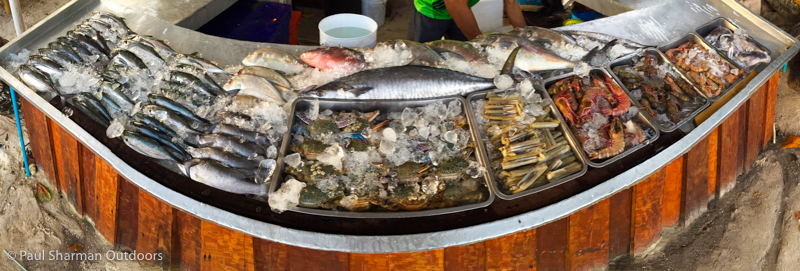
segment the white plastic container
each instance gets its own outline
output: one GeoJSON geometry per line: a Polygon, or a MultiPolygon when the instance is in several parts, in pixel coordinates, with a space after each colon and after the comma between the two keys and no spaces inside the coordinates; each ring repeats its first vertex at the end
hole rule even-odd
{"type": "Polygon", "coordinates": [[[372,47],[376,45],[376,40],[377,36],[376,32],[378,27],[377,23],[369,17],[358,14],[343,13],[326,17],[320,21],[318,26],[320,33],[320,44],[326,46],[362,47],[372,47]]]}
{"type": "Polygon", "coordinates": [[[495,32],[501,32],[503,21],[503,0],[482,0],[471,8],[476,19],[479,27],[482,33],[495,32]]]}
{"type": "Polygon", "coordinates": [[[371,18],[377,23],[378,27],[382,26],[385,21],[385,16],[386,6],[387,0],[361,0],[362,8],[362,14],[371,18]]]}

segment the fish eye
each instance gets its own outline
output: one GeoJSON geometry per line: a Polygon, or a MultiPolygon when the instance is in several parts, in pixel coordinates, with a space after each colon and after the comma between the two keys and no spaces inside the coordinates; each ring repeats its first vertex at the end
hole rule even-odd
{"type": "Polygon", "coordinates": [[[316,96],[320,97],[323,96],[323,92],[321,91],[317,91],[316,94],[316,96]]]}

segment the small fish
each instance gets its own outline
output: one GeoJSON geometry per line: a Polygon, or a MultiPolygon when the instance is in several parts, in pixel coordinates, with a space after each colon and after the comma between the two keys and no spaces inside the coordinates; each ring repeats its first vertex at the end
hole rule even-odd
{"type": "Polygon", "coordinates": [[[180,161],[176,158],[164,148],[155,140],[147,137],[140,134],[128,131],[124,131],[121,137],[126,145],[127,145],[140,154],[156,159],[169,160],[180,161]]]}
{"type": "Polygon", "coordinates": [[[304,70],[305,66],[298,58],[293,55],[281,50],[268,48],[262,48],[248,54],[241,62],[246,66],[259,66],[279,71],[285,74],[290,75],[299,73],[304,70]]]}
{"type": "Polygon", "coordinates": [[[349,75],[305,93],[304,96],[322,98],[371,99],[416,99],[468,94],[472,92],[493,88],[494,84],[491,80],[449,70],[423,66],[399,66],[394,67],[368,70],[349,75]]]}
{"type": "Polygon", "coordinates": [[[334,71],[348,74],[360,71],[366,68],[367,64],[362,53],[352,49],[341,47],[324,47],[305,52],[300,56],[301,60],[310,65],[323,71],[334,71]]]}
{"type": "Polygon", "coordinates": [[[464,60],[472,63],[484,65],[490,65],[487,59],[480,54],[480,51],[470,44],[466,42],[453,40],[438,40],[424,43],[429,46],[447,59],[445,52],[448,52],[448,54],[455,54],[459,56],[464,60]]]}
{"type": "Polygon", "coordinates": [[[107,94],[103,93],[102,95],[102,99],[100,101],[101,103],[104,107],[111,115],[112,116],[120,116],[125,114],[125,113],[119,105],[110,98],[107,94]]]}
{"type": "Polygon", "coordinates": [[[193,134],[198,133],[199,130],[207,129],[208,125],[205,123],[185,119],[171,110],[159,105],[149,104],[141,108],[142,113],[146,115],[154,118],[160,121],[174,131],[180,131],[182,130],[193,134]]]}
{"type": "Polygon", "coordinates": [[[83,58],[89,59],[91,57],[95,54],[90,51],[88,47],[86,47],[83,43],[79,42],[78,41],[71,38],[65,37],[60,37],[56,40],[67,45],[83,58]]]}
{"type": "Polygon", "coordinates": [[[219,162],[229,167],[245,169],[254,169],[258,167],[259,161],[250,160],[245,157],[238,155],[233,153],[227,152],[220,148],[210,147],[204,147],[202,148],[188,148],[187,150],[192,158],[198,158],[211,159],[219,162]]]}
{"type": "Polygon", "coordinates": [[[252,143],[248,143],[240,137],[231,135],[221,134],[208,134],[199,137],[198,142],[201,147],[214,147],[224,149],[245,157],[251,157],[257,155],[265,155],[265,148],[252,143]]]}
{"type": "Polygon", "coordinates": [[[257,132],[245,130],[240,128],[233,125],[221,123],[215,125],[211,128],[210,133],[215,134],[223,134],[235,136],[240,137],[244,139],[249,142],[257,144],[263,146],[269,146],[271,145],[266,135],[257,132]]]}
{"type": "Polygon", "coordinates": [[[192,159],[178,166],[192,179],[215,188],[232,193],[241,194],[248,194],[260,196],[267,196],[267,187],[266,183],[258,184],[252,181],[248,180],[247,175],[238,170],[231,168],[209,159],[192,159]]]}
{"type": "Polygon", "coordinates": [[[237,72],[238,75],[246,74],[258,76],[265,78],[277,88],[281,87],[291,91],[292,86],[290,82],[282,75],[275,71],[271,69],[258,66],[246,66],[237,72]]]}
{"type": "Polygon", "coordinates": [[[128,67],[133,67],[144,70],[148,70],[147,65],[143,62],[141,58],[129,51],[122,48],[116,48],[111,52],[112,63],[119,64],[128,67]]]}
{"type": "Polygon", "coordinates": [[[78,94],[70,99],[71,103],[81,111],[95,121],[99,123],[105,127],[109,126],[112,118],[110,114],[99,102],[95,100],[91,97],[84,94],[78,94]]]}
{"type": "Polygon", "coordinates": [[[208,60],[199,57],[197,53],[191,54],[181,54],[177,56],[178,62],[182,64],[192,65],[202,69],[208,72],[213,73],[223,74],[228,76],[232,76],[230,74],[219,67],[214,63],[208,60]]]}
{"type": "Polygon", "coordinates": [[[408,40],[398,39],[393,41],[389,41],[390,44],[392,44],[395,50],[408,50],[413,57],[413,59],[410,64],[415,65],[422,65],[434,67],[443,61],[443,59],[440,54],[435,51],[428,46],[424,44],[408,40]]]}
{"type": "Polygon", "coordinates": [[[206,125],[210,125],[209,121],[198,116],[193,112],[179,103],[168,98],[151,92],[148,96],[148,101],[155,105],[161,106],[167,109],[171,110],[175,113],[194,122],[201,123],[206,125]]]}
{"type": "Polygon", "coordinates": [[[66,36],[79,42],[95,54],[109,55],[110,51],[107,50],[106,46],[101,45],[98,41],[94,39],[90,36],[80,32],[68,31],[66,36]]]}
{"type": "Polygon", "coordinates": [[[192,158],[192,156],[185,150],[183,148],[172,142],[170,138],[166,135],[162,133],[157,131],[141,122],[135,121],[129,126],[132,132],[135,132],[154,140],[166,148],[167,151],[180,161],[184,161],[192,158]]]}
{"type": "Polygon", "coordinates": [[[239,118],[245,121],[252,121],[252,117],[243,113],[232,111],[220,111],[213,116],[209,120],[215,123],[219,123],[228,118],[239,118]]]}
{"type": "Polygon", "coordinates": [[[41,48],[37,50],[37,54],[51,59],[62,65],[69,64],[76,64],[80,63],[78,59],[73,59],[69,54],[59,50],[48,48],[41,48]]]}
{"type": "Polygon", "coordinates": [[[100,11],[93,11],[91,18],[99,20],[110,25],[114,28],[119,29],[124,32],[123,37],[127,36],[131,33],[134,33],[128,27],[124,21],[124,19],[113,14],[108,12],[100,11]]]}
{"type": "Polygon", "coordinates": [[[18,75],[27,86],[38,92],[49,92],[59,94],[50,78],[42,72],[34,67],[27,65],[20,65],[18,71],[18,75]]]}
{"type": "Polygon", "coordinates": [[[134,103],[129,97],[127,97],[119,87],[119,84],[114,83],[107,81],[103,81],[100,86],[101,91],[106,95],[107,95],[116,103],[122,108],[129,111],[133,107],[134,103]]]}
{"type": "Polygon", "coordinates": [[[48,48],[58,51],[65,54],[66,55],[75,63],[82,63],[83,61],[79,54],[68,44],[64,43],[60,41],[55,41],[57,42],[52,42],[48,44],[48,48]]]}
{"type": "Polygon", "coordinates": [[[514,61],[515,68],[531,73],[552,70],[573,69],[576,63],[554,54],[540,47],[535,49],[535,51],[531,51],[523,47],[517,54],[514,61]]]}
{"type": "Polygon", "coordinates": [[[575,40],[568,36],[559,32],[544,28],[533,26],[526,26],[514,30],[509,34],[515,34],[534,42],[553,52],[563,58],[573,61],[577,61],[584,57],[589,51],[578,45],[575,40]]]}
{"type": "Polygon", "coordinates": [[[27,64],[36,68],[40,71],[46,74],[52,78],[56,78],[61,76],[65,70],[63,66],[54,60],[45,56],[37,55],[33,55],[28,58],[27,64]]]}
{"type": "Polygon", "coordinates": [[[109,43],[102,34],[101,34],[96,30],[90,26],[81,24],[76,27],[74,31],[79,32],[89,37],[102,47],[104,51],[109,52],[111,51],[111,47],[108,45],[109,43]]]}
{"type": "Polygon", "coordinates": [[[287,102],[282,98],[282,94],[267,80],[261,77],[246,74],[244,75],[238,75],[230,79],[223,87],[223,89],[231,94],[251,96],[263,100],[275,102],[276,104],[281,105],[285,104],[287,102]]]}
{"type": "Polygon", "coordinates": [[[187,65],[183,64],[175,65],[175,69],[189,73],[196,77],[208,87],[216,93],[221,95],[223,92],[222,88],[206,71],[201,69],[194,66],[187,65]]]}
{"type": "Polygon", "coordinates": [[[156,119],[141,113],[138,113],[133,116],[133,120],[136,122],[139,122],[156,131],[162,133],[166,135],[170,138],[177,138],[178,136],[176,132],[169,127],[164,124],[160,121],[156,119]]]}
{"type": "Polygon", "coordinates": [[[180,84],[192,86],[193,89],[201,92],[206,95],[215,96],[222,94],[217,92],[211,87],[210,87],[201,80],[192,74],[180,71],[171,71],[169,75],[172,82],[180,83],[180,84]]]}
{"type": "Polygon", "coordinates": [[[155,49],[159,52],[171,56],[176,56],[179,54],[163,41],[155,38],[151,36],[134,34],[127,37],[137,42],[141,42],[147,44],[151,47],[155,49]]]}
{"type": "Polygon", "coordinates": [[[104,127],[108,127],[110,125],[110,121],[101,116],[94,109],[90,109],[90,106],[85,103],[79,102],[73,102],[73,106],[86,115],[91,119],[99,124],[104,127]]]}
{"type": "Polygon", "coordinates": [[[617,40],[625,49],[619,57],[631,54],[648,46],[625,39],[605,34],[600,33],[575,30],[560,31],[569,35],[582,47],[588,50],[597,49],[601,48],[612,41],[617,40]]]}
{"type": "Polygon", "coordinates": [[[165,63],[164,59],[159,55],[157,51],[153,48],[140,42],[129,40],[124,40],[120,42],[120,47],[127,50],[136,55],[141,59],[147,59],[154,62],[165,63]]]}

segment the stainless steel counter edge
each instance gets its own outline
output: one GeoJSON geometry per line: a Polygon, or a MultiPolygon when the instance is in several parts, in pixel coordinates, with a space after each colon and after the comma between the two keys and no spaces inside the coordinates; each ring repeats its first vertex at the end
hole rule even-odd
{"type": "Polygon", "coordinates": [[[330,250],[358,253],[387,253],[421,251],[475,243],[534,228],[567,216],[611,196],[615,193],[632,186],[685,153],[719,125],[738,108],[785,63],[800,50],[800,44],[794,44],[749,82],[746,87],[702,124],[689,134],[657,155],[617,176],[590,189],[559,202],[537,210],[495,221],[469,227],[437,232],[417,234],[386,236],[362,236],[318,233],[291,229],[243,217],[194,200],[165,187],[130,167],[101,143],[31,90],[4,69],[0,69],[0,78],[12,78],[8,82],[17,92],[83,144],[111,165],[121,175],[138,187],[174,207],[197,217],[228,228],[263,239],[311,249],[330,250]]]}

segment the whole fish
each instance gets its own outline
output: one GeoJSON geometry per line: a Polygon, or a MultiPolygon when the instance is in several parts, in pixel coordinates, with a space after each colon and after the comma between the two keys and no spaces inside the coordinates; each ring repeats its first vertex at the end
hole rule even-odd
{"type": "Polygon", "coordinates": [[[268,68],[257,66],[246,66],[237,72],[238,75],[246,74],[259,76],[265,78],[277,88],[281,87],[287,90],[291,90],[292,87],[291,84],[284,76],[273,70],[268,68]]]}
{"type": "Polygon", "coordinates": [[[580,46],[569,36],[553,30],[534,26],[527,26],[516,29],[510,33],[522,37],[539,44],[554,53],[566,59],[573,61],[577,61],[584,57],[589,51],[586,49],[580,46]]]}
{"type": "Polygon", "coordinates": [[[218,189],[232,193],[241,194],[248,194],[260,196],[267,196],[267,187],[266,183],[258,184],[248,179],[246,175],[239,170],[233,169],[212,160],[206,159],[193,159],[178,165],[186,174],[186,175],[196,181],[218,189]]]}
{"type": "Polygon", "coordinates": [[[252,52],[245,57],[241,62],[246,66],[259,66],[279,71],[285,74],[290,75],[299,73],[304,70],[305,66],[300,59],[289,53],[281,50],[268,48],[263,48],[252,52]]]}
{"type": "Polygon", "coordinates": [[[204,147],[202,148],[188,148],[187,151],[191,156],[193,158],[200,158],[211,159],[220,162],[227,166],[235,168],[248,169],[254,169],[258,167],[259,161],[251,160],[247,159],[247,158],[233,153],[227,152],[220,148],[208,147],[204,147]]]}
{"type": "Polygon", "coordinates": [[[478,64],[490,64],[487,59],[480,55],[480,51],[470,44],[466,42],[453,40],[438,40],[424,43],[429,46],[436,51],[446,59],[447,59],[450,54],[454,54],[463,59],[470,62],[478,64]]]}
{"type": "Polygon", "coordinates": [[[170,98],[175,101],[176,101],[185,106],[193,110],[197,110],[200,106],[204,105],[208,105],[213,99],[205,99],[201,97],[191,96],[185,94],[179,91],[166,88],[161,88],[161,93],[166,97],[170,98]]]}
{"type": "Polygon", "coordinates": [[[169,160],[180,161],[170,153],[155,140],[137,133],[132,132],[128,131],[124,131],[121,137],[126,145],[127,145],[140,154],[156,159],[169,160]]]}
{"type": "Polygon", "coordinates": [[[413,59],[410,64],[415,65],[436,66],[443,61],[442,56],[430,47],[424,44],[413,41],[400,39],[395,40],[386,42],[389,44],[396,50],[400,51],[407,50],[410,52],[413,57],[413,59]]]}
{"type": "Polygon", "coordinates": [[[66,36],[79,42],[95,54],[109,55],[110,51],[104,46],[90,36],[83,33],[72,31],[68,31],[66,36]]]}
{"type": "Polygon", "coordinates": [[[483,47],[492,46],[498,46],[498,47],[510,50],[516,47],[521,47],[526,49],[529,51],[535,51],[546,50],[546,49],[533,42],[519,36],[506,34],[488,34],[480,36],[480,37],[470,42],[478,45],[483,47]]]}
{"type": "Polygon", "coordinates": [[[282,98],[282,94],[267,80],[265,78],[252,75],[243,74],[235,76],[228,81],[222,88],[232,94],[250,96],[263,100],[275,102],[276,104],[281,105],[285,104],[287,102],[282,98]]]}
{"type": "Polygon", "coordinates": [[[58,37],[57,40],[58,41],[67,45],[83,58],[89,59],[91,57],[96,54],[91,52],[87,46],[80,42],[76,40],[66,37],[58,37]]]}
{"type": "Polygon", "coordinates": [[[141,108],[142,113],[148,116],[155,118],[174,131],[185,131],[192,134],[199,133],[197,129],[203,129],[208,127],[203,123],[187,121],[182,118],[177,114],[170,110],[161,106],[150,104],[141,108]]]}
{"type": "Polygon", "coordinates": [[[423,66],[400,66],[395,67],[367,70],[344,77],[303,94],[308,97],[358,99],[415,99],[462,95],[495,87],[491,80],[465,74],[449,70],[423,66]]]}
{"type": "Polygon", "coordinates": [[[113,118],[110,112],[102,105],[100,101],[96,100],[94,97],[87,93],[81,93],[76,95],[72,100],[76,102],[84,105],[91,110],[96,114],[102,117],[110,122],[113,118]]]}
{"type": "Polygon", "coordinates": [[[124,40],[120,42],[120,48],[126,49],[132,53],[136,54],[142,60],[146,59],[155,62],[162,63],[166,62],[164,60],[153,47],[151,47],[140,42],[129,40],[124,40]]]}
{"type": "Polygon", "coordinates": [[[244,120],[245,121],[252,121],[252,117],[243,113],[232,111],[221,111],[217,113],[210,119],[209,120],[215,123],[219,123],[223,121],[228,118],[239,118],[244,120]]]}
{"type": "Polygon", "coordinates": [[[57,62],[62,65],[69,64],[78,64],[80,60],[74,58],[67,53],[59,50],[48,48],[39,48],[36,53],[39,55],[47,57],[57,62]]]}
{"type": "MultiPolygon", "coordinates": [[[[90,26],[81,24],[76,27],[74,31],[81,33],[89,37],[102,47],[105,52],[110,52],[112,48],[102,34],[90,26]]],[[[112,44],[112,46],[116,47],[116,44],[112,44]]]]}
{"type": "Polygon", "coordinates": [[[191,86],[195,90],[203,93],[206,95],[215,96],[223,93],[217,92],[211,87],[206,84],[201,80],[192,74],[180,71],[171,71],[169,75],[171,81],[185,85],[191,86]]]}
{"type": "Polygon", "coordinates": [[[198,116],[193,112],[189,109],[185,107],[177,102],[166,97],[151,92],[148,96],[148,101],[153,104],[166,108],[173,111],[175,113],[194,122],[201,123],[208,125],[212,124],[209,121],[198,116]]]}
{"type": "Polygon", "coordinates": [[[177,55],[177,59],[179,63],[184,64],[195,66],[204,70],[208,72],[213,73],[223,74],[228,76],[232,76],[227,72],[225,71],[216,64],[208,60],[201,58],[197,53],[187,54],[181,54],[177,55]]]}
{"type": "Polygon", "coordinates": [[[99,20],[110,25],[114,28],[121,30],[124,34],[120,36],[124,37],[128,36],[130,33],[134,33],[128,27],[124,21],[124,19],[117,16],[111,13],[102,11],[93,11],[91,18],[99,20]]]}
{"type": "Polygon", "coordinates": [[[122,38],[124,38],[126,33],[121,29],[114,28],[109,24],[102,21],[98,19],[92,18],[88,18],[90,19],[85,20],[82,24],[94,29],[103,36],[106,40],[110,41],[115,44],[122,38]]]}
{"type": "Polygon", "coordinates": [[[543,49],[534,51],[530,51],[523,47],[523,48],[518,51],[514,61],[514,67],[521,70],[531,73],[550,70],[573,69],[576,63],[561,57],[543,49]]]}
{"type": "Polygon", "coordinates": [[[50,78],[39,70],[31,66],[27,65],[20,65],[18,71],[18,75],[27,86],[34,90],[38,92],[49,92],[59,94],[50,78]]]}
{"type": "Polygon", "coordinates": [[[98,123],[102,126],[107,128],[110,124],[110,120],[106,119],[98,114],[96,109],[89,108],[91,107],[91,106],[83,102],[78,102],[73,100],[73,101],[72,105],[84,114],[88,116],[89,118],[98,123]]]}
{"type": "Polygon", "coordinates": [[[367,65],[363,53],[352,49],[341,47],[324,47],[305,52],[299,58],[307,64],[324,71],[335,71],[348,74],[360,71],[366,68],[367,65]]]}
{"type": "Polygon", "coordinates": [[[139,69],[148,70],[147,65],[143,62],[141,58],[129,51],[122,48],[117,48],[112,51],[111,57],[112,59],[112,63],[120,64],[127,67],[135,67],[139,69]]]}
{"type": "Polygon", "coordinates": [[[230,135],[220,134],[208,134],[199,137],[198,140],[199,146],[204,147],[214,147],[229,151],[248,158],[257,156],[258,155],[265,155],[265,148],[259,146],[253,143],[249,143],[239,137],[230,135]]]}
{"type": "Polygon", "coordinates": [[[63,66],[56,61],[52,59],[45,56],[37,55],[33,55],[28,58],[27,65],[32,66],[36,68],[40,71],[46,74],[52,78],[56,78],[61,76],[65,70],[63,66]]]}
{"type": "Polygon", "coordinates": [[[141,113],[136,113],[133,117],[134,122],[139,122],[156,131],[166,135],[170,138],[177,138],[178,136],[176,132],[166,125],[160,121],[156,119],[141,113]]]}
{"type": "Polygon", "coordinates": [[[244,139],[249,142],[257,144],[263,146],[267,146],[271,145],[265,135],[257,132],[245,130],[233,125],[221,123],[215,125],[210,129],[210,133],[215,134],[223,134],[235,136],[240,137],[244,139]]]}
{"type": "Polygon", "coordinates": [[[132,100],[124,94],[122,90],[119,88],[119,84],[108,81],[103,81],[100,86],[101,91],[122,108],[125,110],[130,110],[134,104],[132,100]]]}
{"type": "Polygon", "coordinates": [[[55,41],[57,42],[52,42],[48,44],[48,48],[58,51],[65,54],[75,63],[82,63],[83,61],[79,54],[68,44],[64,43],[60,41],[55,41]]]}
{"type": "Polygon", "coordinates": [[[222,87],[204,70],[201,69],[194,66],[187,65],[183,64],[179,64],[175,66],[175,70],[183,71],[193,75],[196,77],[207,86],[216,93],[219,94],[223,93],[222,87]]]}
{"type": "Polygon", "coordinates": [[[167,151],[180,161],[184,161],[192,158],[192,156],[185,150],[183,148],[172,142],[170,138],[166,135],[157,131],[141,122],[133,121],[129,127],[131,131],[140,134],[156,141],[163,146],[164,146],[167,151]]]}
{"type": "Polygon", "coordinates": [[[100,102],[109,113],[114,117],[124,115],[126,111],[123,111],[123,109],[107,95],[108,94],[103,93],[100,102]]]}
{"type": "Polygon", "coordinates": [[[615,40],[619,40],[618,43],[624,46],[624,50],[619,57],[633,53],[647,46],[639,43],[609,35],[600,33],[575,30],[560,31],[573,37],[578,45],[588,50],[597,49],[604,47],[607,44],[615,40]]]}
{"type": "Polygon", "coordinates": [[[155,49],[160,53],[171,56],[176,56],[179,54],[163,41],[155,38],[151,36],[134,34],[127,37],[134,41],[141,42],[147,44],[151,47],[155,49]]]}

